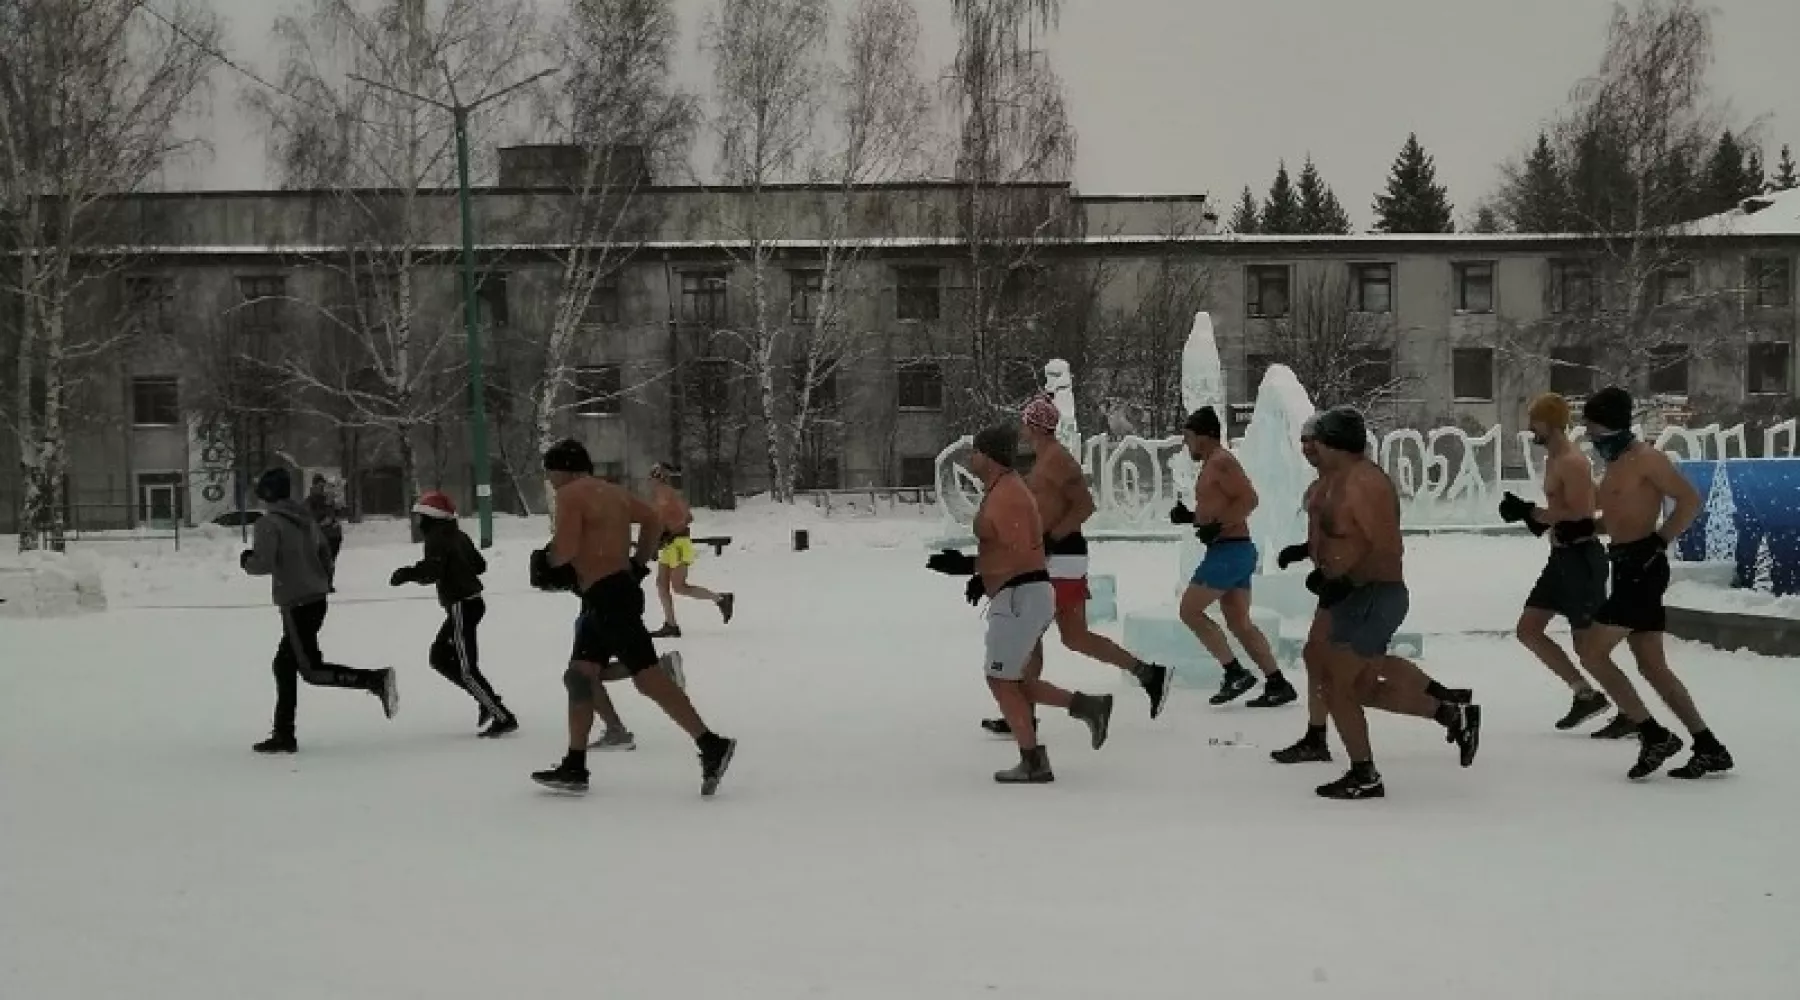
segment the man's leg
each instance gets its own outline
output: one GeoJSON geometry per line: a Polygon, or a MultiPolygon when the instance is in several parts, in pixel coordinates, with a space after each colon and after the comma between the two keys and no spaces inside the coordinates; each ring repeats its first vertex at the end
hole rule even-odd
{"type": "Polygon", "coordinates": [[[1467,692],[1460,692],[1456,700],[1445,697],[1453,693],[1438,684],[1412,661],[1389,655],[1376,660],[1373,676],[1375,682],[1363,691],[1363,706],[1395,714],[1431,720],[1444,727],[1447,742],[1457,746],[1462,767],[1471,766],[1478,752],[1481,708],[1473,703],[1467,692]]]}
{"type": "Polygon", "coordinates": [[[1729,752],[1706,724],[1685,685],[1669,666],[1662,632],[1639,632],[1631,635],[1628,641],[1640,673],[1693,737],[1693,753],[1688,763],[1669,771],[1673,778],[1698,778],[1710,773],[1722,773],[1735,767],[1729,752]]]}
{"type": "Polygon", "coordinates": [[[1606,622],[1595,624],[1580,637],[1582,662],[1618,707],[1620,717],[1638,735],[1640,755],[1627,775],[1635,779],[1649,776],[1683,748],[1685,742],[1653,718],[1633,686],[1613,661],[1612,654],[1632,632],[1626,624],[1615,624],[1610,615],[1606,622]]]}
{"type": "MultiPolygon", "coordinates": [[[[702,768],[702,795],[714,794],[734,755],[737,741],[717,734],[705,723],[687,693],[661,665],[649,632],[642,619],[643,607],[642,591],[634,586],[629,593],[636,596],[628,607],[620,607],[605,623],[620,662],[631,674],[634,685],[695,741],[702,768]]],[[[621,594],[621,604],[631,598],[621,594]]]]}
{"type": "Polygon", "coordinates": [[[296,669],[301,679],[313,686],[365,691],[372,693],[381,701],[385,715],[391,719],[397,714],[399,701],[396,672],[392,669],[370,670],[353,668],[325,661],[321,651],[318,636],[328,612],[328,604],[324,599],[285,610],[292,625],[296,669]]]}
{"type": "Polygon", "coordinates": [[[1251,592],[1247,586],[1227,591],[1220,599],[1220,606],[1230,632],[1250,657],[1265,679],[1264,692],[1246,704],[1250,707],[1262,708],[1283,706],[1297,700],[1298,695],[1281,671],[1267,637],[1253,622],[1251,616],[1251,592]]]}
{"type": "Polygon", "coordinates": [[[492,723],[481,735],[491,738],[517,731],[517,720],[479,669],[478,627],[485,614],[485,602],[478,597],[454,604],[450,610],[453,623],[452,642],[463,686],[475,698],[484,716],[491,717],[492,723]]]}
{"type": "Polygon", "coordinates": [[[730,623],[736,598],[730,593],[718,593],[696,585],[690,584],[688,580],[694,554],[691,542],[688,542],[681,551],[681,561],[672,571],[672,589],[678,595],[692,599],[710,602],[719,610],[725,623],[730,623]]]}
{"type": "MultiPolygon", "coordinates": [[[[1597,690],[1579,670],[1560,644],[1548,636],[1546,628],[1558,612],[1547,606],[1553,598],[1541,592],[1548,586],[1543,580],[1534,589],[1515,626],[1515,638],[1571,689],[1572,699],[1568,712],[1553,725],[1560,730],[1572,729],[1609,708],[1611,703],[1605,694],[1597,690]]],[[[1580,624],[1574,629],[1576,644],[1579,650],[1579,635],[1589,623],[1586,615],[1577,612],[1571,619],[1572,625],[1580,624]]]]}
{"type": "Polygon", "coordinates": [[[656,569],[656,587],[663,614],[663,627],[660,631],[671,631],[678,632],[679,628],[674,605],[672,589],[672,567],[659,559],[656,569]]]}
{"type": "Polygon", "coordinates": [[[1302,658],[1307,678],[1307,700],[1308,723],[1305,735],[1293,745],[1271,753],[1271,758],[1279,763],[1326,762],[1332,760],[1326,731],[1329,717],[1328,682],[1328,664],[1324,661],[1329,651],[1329,616],[1320,608],[1313,616],[1302,652],[1302,658]]]}
{"type": "Polygon", "coordinates": [[[1206,612],[1211,606],[1219,601],[1225,592],[1195,580],[1184,591],[1179,607],[1179,617],[1214,660],[1221,665],[1223,672],[1219,691],[1208,700],[1211,705],[1223,705],[1249,691],[1255,684],[1254,676],[1239,664],[1224,631],[1206,612]]]}
{"type": "Polygon", "coordinates": [[[283,632],[272,662],[272,670],[277,691],[271,735],[252,747],[257,753],[292,753],[296,751],[295,730],[298,680],[291,619],[286,610],[282,609],[281,617],[283,632]]]}
{"type": "Polygon", "coordinates": [[[444,619],[432,642],[428,656],[428,664],[446,680],[468,692],[468,687],[457,664],[456,646],[454,636],[457,624],[450,610],[446,609],[444,619]]]}
{"type": "Polygon", "coordinates": [[[1115,667],[1128,673],[1142,685],[1150,701],[1150,714],[1153,719],[1159,717],[1166,703],[1171,686],[1169,669],[1137,658],[1109,638],[1093,631],[1086,618],[1085,581],[1053,581],[1053,586],[1061,585],[1056,592],[1057,605],[1055,621],[1060,640],[1067,649],[1078,654],[1115,667]],[[1083,588],[1081,592],[1072,592],[1075,585],[1083,588]]]}
{"type": "Polygon", "coordinates": [[[1327,674],[1327,697],[1330,715],[1351,762],[1351,769],[1344,777],[1318,788],[1317,792],[1321,797],[1348,799],[1380,797],[1385,796],[1385,789],[1375,768],[1366,717],[1362,704],[1365,686],[1372,683],[1373,663],[1357,654],[1347,645],[1337,643],[1340,636],[1333,634],[1334,642],[1324,658],[1327,674]]]}

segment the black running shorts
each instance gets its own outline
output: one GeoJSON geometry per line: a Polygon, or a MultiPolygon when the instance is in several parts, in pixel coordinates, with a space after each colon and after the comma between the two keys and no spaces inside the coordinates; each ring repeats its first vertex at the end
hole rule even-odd
{"type": "Polygon", "coordinates": [[[596,664],[603,668],[616,658],[632,676],[656,665],[658,658],[653,641],[643,620],[645,601],[641,584],[630,571],[626,570],[598,580],[582,594],[582,612],[577,621],[572,660],[596,664]]]}
{"type": "Polygon", "coordinates": [[[1544,568],[1525,601],[1525,608],[1548,611],[1566,618],[1573,630],[1584,630],[1593,624],[1596,613],[1607,598],[1608,560],[1600,541],[1590,539],[1570,546],[1553,546],[1544,568]]]}
{"type": "Polygon", "coordinates": [[[1347,647],[1358,656],[1368,660],[1386,655],[1393,638],[1406,618],[1410,608],[1409,591],[1403,582],[1376,582],[1358,585],[1339,601],[1329,607],[1330,640],[1333,645],[1347,647]]]}
{"type": "Polygon", "coordinates": [[[1670,568],[1665,551],[1655,545],[1652,539],[1611,546],[1608,554],[1611,567],[1611,587],[1609,595],[1594,616],[1597,624],[1628,630],[1633,633],[1660,633],[1666,630],[1665,594],[1670,582],[1670,568]]]}

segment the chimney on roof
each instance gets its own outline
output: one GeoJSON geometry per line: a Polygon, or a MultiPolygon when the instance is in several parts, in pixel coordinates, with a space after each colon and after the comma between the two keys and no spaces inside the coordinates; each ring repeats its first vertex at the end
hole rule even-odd
{"type": "Polygon", "coordinates": [[[502,147],[499,151],[499,186],[503,188],[576,190],[587,184],[619,188],[648,186],[652,180],[644,148],[638,145],[620,144],[597,147],[592,150],[573,144],[539,144],[502,147]]]}

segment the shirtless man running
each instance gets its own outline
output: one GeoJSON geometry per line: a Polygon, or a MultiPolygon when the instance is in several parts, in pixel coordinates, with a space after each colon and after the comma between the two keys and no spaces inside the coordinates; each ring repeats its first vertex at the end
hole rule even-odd
{"type": "Polygon", "coordinates": [[[651,634],[653,638],[681,638],[681,632],[675,612],[674,596],[712,602],[719,611],[725,624],[729,624],[734,612],[735,594],[717,593],[688,583],[689,570],[698,557],[690,535],[692,518],[691,508],[672,481],[675,474],[668,466],[659,463],[651,469],[652,501],[663,530],[657,555],[656,585],[664,619],[663,626],[651,634]]]}
{"type": "Polygon", "coordinates": [[[1620,715],[1634,726],[1640,742],[1638,761],[1627,773],[1631,779],[1647,778],[1684,747],[1681,738],[1654,720],[1611,658],[1621,640],[1628,643],[1640,674],[1692,735],[1694,752],[1688,763],[1669,772],[1672,777],[1692,779],[1732,769],[1732,756],[1706,724],[1684,684],[1669,667],[1664,646],[1666,614],[1663,598],[1671,578],[1666,548],[1694,522],[1701,508],[1700,496],[1664,453],[1637,439],[1631,431],[1634,403],[1627,391],[1611,385],[1589,397],[1582,410],[1589,438],[1607,466],[1599,486],[1600,530],[1610,537],[1611,590],[1581,641],[1582,660],[1618,705],[1620,715]],[[1665,500],[1674,504],[1666,520],[1661,515],[1665,500]]]}
{"type": "Polygon", "coordinates": [[[964,596],[974,605],[985,595],[989,601],[984,663],[988,686],[1019,748],[1020,764],[994,774],[995,781],[1007,784],[1047,783],[1055,780],[1044,749],[1037,740],[1035,705],[1059,707],[1089,727],[1093,749],[1100,749],[1107,737],[1113,705],[1112,695],[1097,696],[1064,690],[1042,680],[1042,638],[1055,616],[1055,598],[1043,548],[1043,525],[1029,489],[1014,469],[1019,435],[1009,426],[994,426],[977,433],[970,465],[986,491],[973,523],[978,546],[975,558],[951,549],[936,554],[927,561],[928,568],[945,575],[970,577],[964,596]]]}
{"type": "MultiPolygon", "coordinates": [[[[1139,660],[1111,640],[1090,630],[1085,609],[1090,595],[1087,584],[1088,546],[1080,528],[1096,509],[1080,465],[1054,435],[1061,414],[1050,397],[1038,397],[1023,409],[1024,436],[1036,457],[1026,481],[1044,526],[1044,546],[1055,599],[1057,628],[1063,645],[1074,653],[1117,667],[1141,683],[1148,697],[1150,717],[1155,720],[1163,710],[1171,688],[1169,668],[1139,660]]],[[[1010,732],[1005,719],[985,719],[982,727],[998,735],[1010,732]]]]}
{"type": "Polygon", "coordinates": [[[737,741],[713,733],[668,671],[657,669],[659,658],[643,621],[644,601],[641,581],[662,530],[653,508],[617,485],[593,477],[593,465],[583,445],[569,439],[552,447],[544,456],[544,468],[556,490],[555,529],[547,560],[549,567],[572,566],[583,605],[570,662],[563,679],[569,695],[567,752],[559,766],[531,774],[536,782],[559,791],[586,792],[589,775],[585,760],[604,666],[615,658],[631,675],[634,685],[695,740],[701,762],[703,795],[713,795],[733,757],[737,741]],[[640,527],[634,550],[629,532],[633,523],[640,527]]]}
{"type": "MultiPolygon", "coordinates": [[[[1508,491],[1498,508],[1507,523],[1523,523],[1536,535],[1550,534],[1548,561],[1527,597],[1515,630],[1518,640],[1573,691],[1570,710],[1554,724],[1558,730],[1570,730],[1611,707],[1607,695],[1595,689],[1545,629],[1554,616],[1562,615],[1570,625],[1577,654],[1585,648],[1584,639],[1606,595],[1607,559],[1595,528],[1595,490],[1590,463],[1566,436],[1572,411],[1560,394],[1544,393],[1535,398],[1528,409],[1529,429],[1535,441],[1546,449],[1544,480],[1545,506],[1538,507],[1508,491]]],[[[1594,734],[1595,738],[1616,738],[1633,732],[1629,721],[1618,718],[1594,734]]],[[[1630,688],[1630,682],[1618,673],[1617,683],[1630,688]]],[[[1597,669],[1607,672],[1605,663],[1597,669]]]]}
{"type": "Polygon", "coordinates": [[[1320,603],[1329,609],[1329,650],[1325,656],[1329,709],[1351,761],[1351,769],[1340,779],[1317,788],[1317,795],[1335,800],[1384,797],[1384,784],[1374,764],[1364,706],[1380,698],[1402,714],[1433,718],[1445,727],[1447,740],[1459,748],[1461,765],[1472,765],[1479,745],[1480,707],[1455,703],[1430,695],[1431,680],[1412,662],[1388,654],[1389,644],[1409,611],[1409,594],[1403,578],[1403,546],[1398,495],[1389,477],[1366,457],[1367,433],[1364,417],[1353,408],[1339,406],[1320,415],[1315,426],[1323,494],[1319,499],[1321,536],[1312,555],[1321,575],[1320,603]]]}
{"type": "Polygon", "coordinates": [[[1216,602],[1220,605],[1229,629],[1265,677],[1264,693],[1246,704],[1253,708],[1274,707],[1291,703],[1299,696],[1280,670],[1267,639],[1251,619],[1251,580],[1258,566],[1258,551],[1250,536],[1247,520],[1258,504],[1257,493],[1236,457],[1222,445],[1222,425],[1211,406],[1194,411],[1184,424],[1183,434],[1190,456],[1204,464],[1195,484],[1195,510],[1178,501],[1170,513],[1171,523],[1196,525],[1196,535],[1207,549],[1180,601],[1179,617],[1224,671],[1219,691],[1208,700],[1215,706],[1229,703],[1255,687],[1255,677],[1239,664],[1223,631],[1205,612],[1216,602]]]}
{"type": "MultiPolygon", "coordinates": [[[[1308,680],[1306,701],[1308,724],[1305,734],[1294,745],[1271,752],[1273,761],[1284,764],[1332,761],[1327,735],[1329,714],[1327,661],[1330,641],[1330,607],[1322,593],[1325,589],[1321,572],[1316,568],[1306,576],[1306,589],[1321,597],[1301,653],[1308,680]]],[[[1322,543],[1323,480],[1314,480],[1302,497],[1308,521],[1308,541],[1287,547],[1278,554],[1278,567],[1284,570],[1294,563],[1310,560],[1315,549],[1322,543]]],[[[1388,658],[1377,668],[1378,680],[1364,706],[1398,714],[1420,714],[1427,704],[1400,695],[1385,680],[1388,658]]],[[[1301,451],[1310,466],[1319,468],[1319,452],[1316,436],[1317,416],[1304,423],[1301,434],[1301,451]]],[[[1438,700],[1466,704],[1473,696],[1468,689],[1448,689],[1429,677],[1425,693],[1438,700]]],[[[1408,662],[1396,659],[1402,677],[1408,662]]]]}

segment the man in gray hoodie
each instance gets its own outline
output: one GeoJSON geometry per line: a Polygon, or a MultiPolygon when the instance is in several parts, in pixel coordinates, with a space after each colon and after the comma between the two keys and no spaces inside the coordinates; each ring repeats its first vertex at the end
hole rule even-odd
{"type": "Polygon", "coordinates": [[[272,600],[281,613],[283,634],[272,664],[278,693],[271,736],[252,748],[260,754],[296,753],[295,724],[298,679],[315,686],[363,690],[378,696],[388,719],[399,709],[395,670],[362,670],[324,662],[317,639],[327,613],[334,567],[328,542],[307,508],[291,499],[291,478],[284,468],[265,471],[256,484],[255,493],[265,506],[265,515],[255,523],[253,548],[243,552],[239,563],[249,575],[271,577],[272,600]]]}

